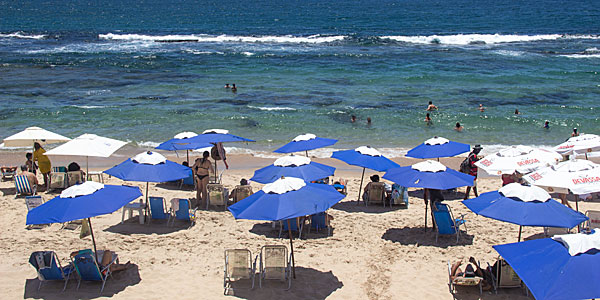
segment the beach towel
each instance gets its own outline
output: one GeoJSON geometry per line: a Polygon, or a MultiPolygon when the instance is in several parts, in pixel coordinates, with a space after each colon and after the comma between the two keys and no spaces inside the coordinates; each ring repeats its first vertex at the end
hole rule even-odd
{"type": "Polygon", "coordinates": [[[171,207],[174,212],[180,211],[179,210],[179,200],[178,198],[175,198],[171,199],[171,207]]]}

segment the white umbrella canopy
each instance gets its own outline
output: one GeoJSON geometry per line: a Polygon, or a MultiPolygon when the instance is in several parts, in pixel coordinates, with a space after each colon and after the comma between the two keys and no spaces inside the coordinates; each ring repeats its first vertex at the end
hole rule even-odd
{"type": "Polygon", "coordinates": [[[108,157],[128,143],[118,140],[104,137],[93,134],[84,134],[66,143],[46,152],[45,155],[60,155],[73,156],[104,157],[104,158],[108,157]]]}
{"type": "Polygon", "coordinates": [[[520,173],[525,174],[536,170],[540,168],[556,164],[562,159],[562,155],[550,150],[542,149],[519,145],[503,149],[484,158],[476,162],[475,165],[492,175],[512,174],[516,171],[520,173]]]}
{"type": "Polygon", "coordinates": [[[582,134],[582,135],[570,138],[566,141],[560,144],[553,148],[553,150],[561,154],[566,155],[577,153],[585,153],[589,152],[600,151],[600,136],[593,134],[582,134]]]}
{"type": "Polygon", "coordinates": [[[559,163],[559,164],[540,169],[523,177],[529,183],[543,188],[551,192],[567,192],[563,189],[569,189],[573,193],[579,195],[600,192],[600,165],[586,160],[576,160],[576,159],[559,163]]]}
{"type": "Polygon", "coordinates": [[[48,144],[66,142],[72,140],[66,137],[49,131],[39,127],[29,127],[24,130],[20,132],[6,138],[3,141],[5,147],[25,147],[32,146],[35,141],[41,144],[48,144]]]}

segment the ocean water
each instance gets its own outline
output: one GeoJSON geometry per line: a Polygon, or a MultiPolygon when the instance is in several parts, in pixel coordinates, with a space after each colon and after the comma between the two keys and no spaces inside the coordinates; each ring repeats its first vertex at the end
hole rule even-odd
{"type": "Polygon", "coordinates": [[[0,116],[0,139],[33,124],[72,137],[89,132],[152,147],[180,132],[224,127],[234,134],[258,140],[251,145],[237,145],[255,151],[271,151],[300,134],[308,132],[339,140],[336,149],[368,145],[388,149],[390,153],[410,148],[435,135],[473,144],[498,145],[520,144],[552,146],[565,140],[575,126],[580,132],[600,133],[600,5],[595,1],[440,1],[434,0],[378,1],[155,1],[0,1],[0,116]],[[423,120],[428,100],[440,108],[432,113],[433,125],[428,127],[423,120]],[[235,83],[239,90],[235,93],[223,88],[225,83],[235,83]],[[457,121],[466,128],[460,134],[452,129],[457,121]],[[545,120],[550,122],[551,130],[541,129],[545,120]],[[481,103],[488,109],[482,113],[476,108],[481,103]],[[358,122],[350,123],[350,115],[357,115],[358,122]],[[365,123],[368,116],[374,120],[370,126],[365,123]]]}

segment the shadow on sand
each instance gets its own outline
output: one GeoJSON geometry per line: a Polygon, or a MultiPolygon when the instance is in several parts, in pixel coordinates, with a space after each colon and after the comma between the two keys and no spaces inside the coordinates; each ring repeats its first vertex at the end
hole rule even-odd
{"type": "Polygon", "coordinates": [[[40,282],[37,278],[31,279],[26,279],[24,290],[24,298],[47,299],[93,299],[103,297],[111,297],[126,289],[127,287],[135,285],[141,282],[141,278],[139,274],[139,267],[133,263],[129,268],[123,271],[114,273],[112,277],[107,280],[105,287],[102,293],[100,293],[102,282],[92,282],[82,281],[79,290],[77,290],[77,274],[72,275],[65,291],[62,291],[64,282],[60,281],[54,281],[44,282],[38,292],[38,287],[40,282]]]}
{"type": "Polygon", "coordinates": [[[160,235],[163,234],[167,234],[179,231],[189,229],[189,222],[178,221],[176,220],[173,226],[167,226],[166,220],[155,220],[148,224],[139,224],[137,215],[132,218],[127,220],[122,224],[118,223],[107,228],[103,231],[127,235],[132,234],[156,234],[160,235]]]}
{"type": "Polygon", "coordinates": [[[395,205],[391,207],[388,206],[384,207],[380,204],[376,204],[367,206],[362,201],[358,202],[354,200],[352,201],[348,201],[340,202],[334,205],[331,209],[339,210],[351,213],[354,212],[360,212],[376,214],[385,213],[401,210],[405,209],[405,206],[395,205]]]}
{"type": "MultiPolygon", "coordinates": [[[[263,236],[269,238],[280,238],[279,234],[280,232],[280,226],[277,221],[274,229],[271,222],[264,223],[254,224],[250,231],[252,233],[263,236]]],[[[316,239],[321,239],[326,238],[331,235],[329,235],[327,229],[320,229],[318,232],[314,229],[307,230],[311,223],[307,222],[304,225],[301,237],[301,239],[305,240],[316,239]]],[[[281,238],[285,239],[289,239],[288,231],[282,230],[281,234],[281,238]]],[[[298,239],[298,234],[297,230],[292,232],[294,239],[298,239]]],[[[332,236],[335,228],[331,228],[331,234],[332,236]]]]}
{"type": "Polygon", "coordinates": [[[442,248],[445,248],[453,246],[466,245],[471,245],[473,242],[473,235],[470,235],[461,230],[458,244],[456,241],[456,235],[440,235],[436,244],[436,233],[430,228],[425,232],[423,227],[405,227],[403,228],[393,228],[389,229],[382,235],[382,239],[399,243],[403,245],[412,245],[416,244],[420,246],[434,246],[442,248]]]}
{"type": "Polygon", "coordinates": [[[295,299],[325,299],[335,291],[344,285],[331,271],[324,272],[310,268],[300,267],[296,267],[296,279],[292,279],[292,284],[291,289],[286,291],[287,284],[280,281],[269,280],[263,283],[263,287],[259,289],[258,274],[255,279],[255,288],[252,290],[247,288],[249,285],[247,281],[232,284],[234,289],[231,294],[238,298],[247,299],[284,299],[288,300],[295,299]]]}

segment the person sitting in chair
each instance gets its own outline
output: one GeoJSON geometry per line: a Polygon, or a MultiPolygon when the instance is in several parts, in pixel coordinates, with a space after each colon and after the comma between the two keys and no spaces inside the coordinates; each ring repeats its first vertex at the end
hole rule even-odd
{"type": "Polygon", "coordinates": [[[250,191],[250,195],[253,194],[252,188],[250,186],[247,180],[243,178],[240,181],[240,185],[235,187],[229,195],[229,198],[234,200],[234,202],[236,202],[243,199],[236,199],[236,194],[237,196],[239,190],[240,192],[243,188],[251,190],[250,191]]]}
{"type": "Polygon", "coordinates": [[[35,191],[37,188],[37,186],[39,183],[36,175],[28,170],[28,166],[27,165],[23,165],[20,167],[21,171],[21,175],[23,175],[27,176],[27,178],[30,184],[32,189],[35,191]]]}
{"type": "Polygon", "coordinates": [[[469,262],[463,272],[460,267],[462,263],[462,260],[459,260],[452,265],[451,268],[450,278],[453,280],[459,277],[475,277],[477,276],[483,278],[482,285],[482,290],[491,290],[492,286],[489,281],[491,277],[486,274],[485,270],[481,269],[478,264],[474,257],[470,257],[469,262]]]}
{"type": "Polygon", "coordinates": [[[80,165],[75,162],[71,162],[67,167],[67,171],[70,172],[74,172],[78,171],[81,172],[81,175],[83,179],[85,175],[85,172],[81,170],[80,165]]]}
{"type": "Polygon", "coordinates": [[[363,201],[367,200],[369,196],[369,192],[371,188],[372,184],[372,183],[377,182],[380,180],[379,175],[375,174],[375,175],[370,176],[371,182],[370,182],[365,186],[363,196],[363,201]]]}

